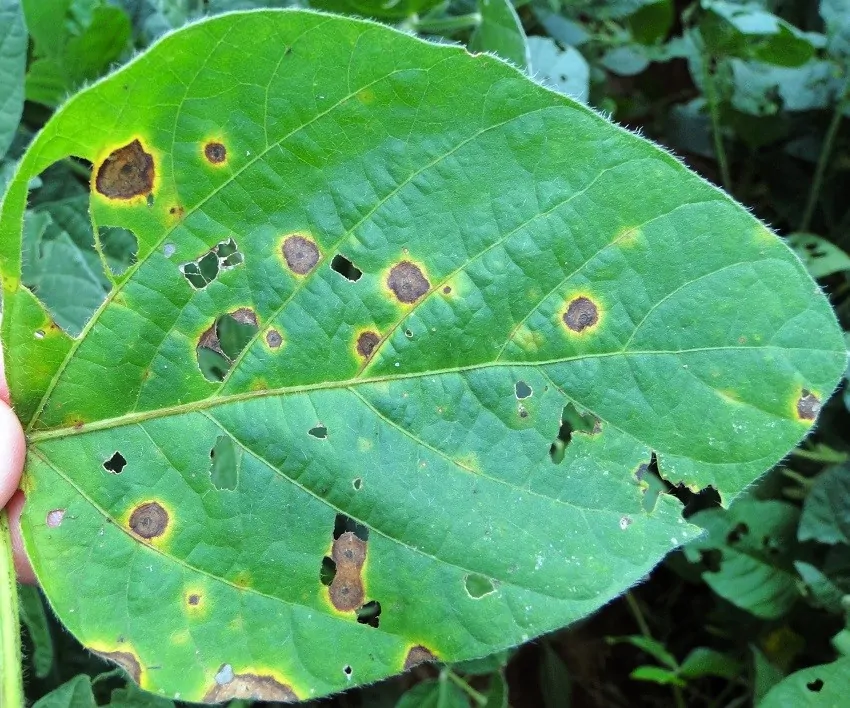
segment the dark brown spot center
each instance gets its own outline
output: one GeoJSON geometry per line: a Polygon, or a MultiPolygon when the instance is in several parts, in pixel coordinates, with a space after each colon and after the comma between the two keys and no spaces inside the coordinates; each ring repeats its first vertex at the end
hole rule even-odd
{"type": "Polygon", "coordinates": [[[401,303],[413,304],[430,290],[430,284],[418,266],[408,261],[402,261],[392,268],[388,277],[387,285],[401,303]]]}
{"type": "Polygon", "coordinates": [[[412,647],[409,651],[405,660],[404,666],[404,670],[408,670],[416,665],[427,662],[432,662],[437,660],[437,658],[432,652],[422,645],[418,645],[412,647]]]}
{"type": "Polygon", "coordinates": [[[282,343],[282,337],[278,331],[274,330],[269,330],[266,335],[266,342],[270,348],[276,349],[280,347],[282,343]]]}
{"type": "Polygon", "coordinates": [[[360,334],[357,341],[357,351],[363,358],[369,358],[381,340],[375,332],[368,331],[360,334]]]}
{"type": "Polygon", "coordinates": [[[196,606],[200,603],[200,599],[199,595],[195,594],[191,594],[188,598],[188,604],[192,606],[196,606]]]}
{"type": "Polygon", "coordinates": [[[112,152],[103,162],[98,169],[95,180],[95,190],[107,198],[118,199],[130,199],[134,197],[149,194],[153,187],[155,170],[153,156],[146,152],[138,139],[127,145],[112,152]]]}
{"type": "Polygon", "coordinates": [[[597,324],[599,317],[598,308],[589,298],[582,296],[575,299],[570,303],[566,312],[563,316],[563,321],[569,329],[575,332],[581,332],[597,324]]]}
{"type": "Polygon", "coordinates": [[[227,151],[225,146],[219,142],[210,142],[205,145],[204,149],[204,153],[207,160],[214,164],[221,164],[227,159],[227,151]]]}
{"type": "Polygon", "coordinates": [[[804,388],[797,403],[797,413],[800,418],[804,420],[815,420],[821,409],[821,401],[817,396],[804,388]]]}
{"type": "Polygon", "coordinates": [[[165,532],[169,522],[169,516],[165,509],[157,502],[147,502],[135,508],[130,518],[129,523],[130,527],[135,533],[143,538],[148,539],[159,537],[165,532]]]}
{"type": "Polygon", "coordinates": [[[319,259],[319,251],[317,245],[312,241],[302,236],[294,235],[285,239],[282,248],[283,255],[288,267],[295,273],[300,275],[304,275],[310,272],[315,266],[319,259]]]}

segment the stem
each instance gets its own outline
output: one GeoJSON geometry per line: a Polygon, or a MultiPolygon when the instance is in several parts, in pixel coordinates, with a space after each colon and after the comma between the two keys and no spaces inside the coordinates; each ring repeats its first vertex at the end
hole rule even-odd
{"type": "Polygon", "coordinates": [[[474,702],[481,706],[485,706],[488,701],[487,697],[474,689],[459,676],[450,670],[446,669],[444,675],[453,682],[472,698],[474,702]]]}
{"type": "Polygon", "coordinates": [[[12,552],[10,529],[7,510],[0,510],[0,706],[25,706],[23,686],[20,630],[17,587],[12,552]]]}
{"type": "Polygon", "coordinates": [[[845,462],[850,459],[850,455],[832,449],[822,450],[812,450],[800,448],[796,448],[789,453],[792,456],[816,462],[827,464],[839,464],[845,462]]]}
{"type": "Polygon", "coordinates": [[[710,64],[711,58],[707,52],[703,52],[702,61],[703,61],[706,96],[708,102],[712,126],[712,133],[716,155],[720,169],[722,185],[725,190],[731,193],[731,178],[728,161],[723,140],[719,109],[717,98],[714,74],[710,70],[710,64]]]}
{"type": "Polygon", "coordinates": [[[415,19],[410,22],[410,29],[419,32],[429,34],[458,31],[477,27],[481,21],[481,16],[478,12],[469,14],[442,18],[428,19],[430,18],[415,19]]]}
{"type": "Polygon", "coordinates": [[[846,101],[840,101],[836,107],[826,133],[809,193],[807,203],[798,230],[804,232],[808,231],[819,198],[824,176],[829,163],[834,145],[843,117],[843,111],[846,106],[846,101]]]}

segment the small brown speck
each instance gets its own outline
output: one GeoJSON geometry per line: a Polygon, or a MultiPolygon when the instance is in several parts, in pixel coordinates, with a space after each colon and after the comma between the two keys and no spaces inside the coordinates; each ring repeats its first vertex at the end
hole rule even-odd
{"type": "Polygon", "coordinates": [[[220,164],[226,161],[227,157],[227,151],[225,146],[219,142],[208,142],[204,148],[204,155],[208,161],[214,164],[220,164]]]}

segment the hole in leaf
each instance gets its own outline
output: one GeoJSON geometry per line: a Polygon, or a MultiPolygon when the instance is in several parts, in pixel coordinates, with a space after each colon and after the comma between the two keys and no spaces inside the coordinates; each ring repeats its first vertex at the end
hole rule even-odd
{"type": "Polygon", "coordinates": [[[255,313],[250,308],[242,308],[217,318],[214,324],[201,335],[196,351],[200,370],[208,381],[221,382],[226,376],[235,360],[257,333],[258,327],[255,313]]]}
{"type": "Polygon", "coordinates": [[[179,266],[181,272],[193,288],[202,289],[206,287],[216,279],[221,273],[234,268],[244,262],[244,258],[233,237],[219,243],[209,251],[199,256],[196,260],[185,263],[179,266]]]}
{"type": "Polygon", "coordinates": [[[550,457],[555,464],[559,463],[564,459],[566,448],[570,442],[574,433],[593,434],[600,432],[600,421],[591,415],[582,413],[571,402],[563,409],[560,428],[557,436],[550,447],[550,457]]]}
{"type": "Polygon", "coordinates": [[[120,452],[116,451],[110,458],[103,463],[103,466],[105,470],[113,474],[120,474],[126,466],[127,461],[120,452]]]}
{"type": "Polygon", "coordinates": [[[375,628],[379,627],[379,621],[381,610],[381,604],[377,601],[373,600],[366,603],[361,607],[356,610],[357,622],[361,624],[365,624],[375,628]]]}
{"type": "Polygon", "coordinates": [[[739,521],[729,532],[726,539],[728,545],[733,545],[739,542],[743,537],[749,533],[749,528],[747,524],[739,521]]]}
{"type": "Polygon", "coordinates": [[[362,479],[360,478],[355,478],[352,483],[353,488],[357,491],[359,491],[362,487],[362,479]]]}
{"type": "Polygon", "coordinates": [[[347,665],[343,667],[343,671],[346,676],[350,676],[352,674],[353,670],[351,666],[347,665]]]}
{"type": "Polygon", "coordinates": [[[471,598],[475,599],[479,599],[495,591],[495,587],[491,579],[479,574],[471,573],[464,576],[464,583],[466,591],[471,598]]]}
{"type": "Polygon", "coordinates": [[[716,573],[720,571],[722,556],[721,550],[716,549],[704,549],[700,551],[700,563],[705,567],[708,572],[716,573]]]}
{"type": "Polygon", "coordinates": [[[824,685],[824,681],[818,678],[813,681],[807,683],[806,687],[809,691],[817,693],[821,691],[824,685]]]}
{"type": "Polygon", "coordinates": [[[524,381],[520,380],[515,385],[515,395],[517,399],[521,400],[532,396],[533,392],[532,388],[524,381]]]}
{"type": "Polygon", "coordinates": [[[333,537],[336,541],[343,533],[350,532],[354,533],[361,541],[368,541],[369,533],[369,528],[358,522],[343,514],[336,514],[333,537]]]}
{"type": "Polygon", "coordinates": [[[103,256],[111,273],[117,276],[122,275],[136,260],[138,249],[138,239],[132,231],[120,227],[100,226],[98,230],[98,238],[103,256]]]}
{"type": "Polygon", "coordinates": [[[238,482],[238,477],[242,451],[229,436],[219,436],[210,452],[211,463],[209,472],[211,482],[216,489],[232,491],[236,489],[238,482]]]}
{"type": "Polygon", "coordinates": [[[414,334],[413,333],[410,329],[405,329],[404,333],[407,338],[413,338],[414,334]]]}
{"type": "Polygon", "coordinates": [[[308,431],[308,434],[318,439],[326,439],[328,433],[327,428],[323,425],[316,425],[308,431]]]}
{"type": "Polygon", "coordinates": [[[357,268],[351,261],[341,254],[336,254],[331,263],[331,269],[338,273],[350,281],[355,283],[362,275],[362,271],[357,268]]]}
{"type": "Polygon", "coordinates": [[[332,583],[336,574],[336,564],[332,558],[325,556],[322,560],[320,571],[320,581],[324,586],[329,587],[332,583]]]}

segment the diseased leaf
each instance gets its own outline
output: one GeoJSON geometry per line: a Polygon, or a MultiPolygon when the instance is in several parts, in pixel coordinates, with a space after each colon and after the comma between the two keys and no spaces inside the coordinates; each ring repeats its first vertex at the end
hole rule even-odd
{"type": "Polygon", "coordinates": [[[522,24],[510,0],[477,0],[481,21],[469,40],[469,50],[476,52],[491,52],[511,62],[521,69],[527,68],[530,64],[529,50],[522,24]]]}
{"type": "Polygon", "coordinates": [[[844,341],[823,296],[792,251],[744,210],[661,150],[493,57],[428,43],[376,24],[300,11],[259,11],[213,18],[173,33],[121,70],[69,100],[31,144],[0,207],[3,348],[12,398],[29,436],[22,531],[36,574],[59,617],[85,645],[124,667],[145,689],[186,700],[310,698],[380,679],[423,661],[452,663],[492,654],[584,617],[644,577],[667,552],[697,535],[670,494],[646,500],[646,468],[655,453],[660,473],[673,483],[715,487],[727,503],[788,452],[809,429],[845,367],[844,341]],[[66,333],[22,279],[23,227],[30,181],[70,154],[94,164],[90,208],[94,235],[111,226],[134,234],[137,258],[123,273],[108,277],[110,293],[76,338],[66,333]],[[236,454],[236,474],[218,477],[211,454],[221,444],[236,454]]]}
{"type": "Polygon", "coordinates": [[[0,159],[4,156],[10,145],[17,129],[23,107],[24,97],[24,81],[26,66],[28,39],[23,13],[19,0],[0,0],[0,159]]]}

